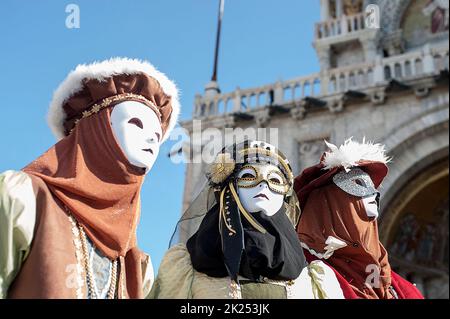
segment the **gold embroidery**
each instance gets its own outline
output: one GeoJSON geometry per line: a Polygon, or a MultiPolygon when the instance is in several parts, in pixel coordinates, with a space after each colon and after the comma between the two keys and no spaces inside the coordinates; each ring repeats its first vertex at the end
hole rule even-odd
{"type": "Polygon", "coordinates": [[[264,155],[268,157],[275,157],[277,160],[283,167],[288,176],[289,181],[292,183],[294,177],[292,171],[290,167],[280,155],[269,150],[262,149],[257,147],[253,148],[250,148],[244,149],[238,152],[242,155],[249,155],[247,156],[254,155],[264,155]]]}
{"type": "Polygon", "coordinates": [[[153,103],[143,96],[131,93],[125,93],[123,94],[115,95],[104,99],[100,102],[95,104],[89,109],[82,112],[82,117],[74,121],[74,126],[71,130],[69,134],[71,134],[80,120],[88,117],[99,112],[100,111],[109,106],[113,103],[119,102],[127,100],[135,100],[143,103],[150,107],[157,115],[161,121],[161,115],[157,107],[153,103]]]}

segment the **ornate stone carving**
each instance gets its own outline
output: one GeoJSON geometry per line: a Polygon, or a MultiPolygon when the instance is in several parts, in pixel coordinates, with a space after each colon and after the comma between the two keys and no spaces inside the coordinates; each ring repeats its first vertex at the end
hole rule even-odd
{"type": "Polygon", "coordinates": [[[382,90],[378,90],[372,93],[370,96],[371,101],[373,105],[380,105],[385,103],[386,99],[386,94],[384,89],[382,90]]]}
{"type": "Polygon", "coordinates": [[[391,56],[398,55],[403,53],[405,49],[405,44],[403,38],[403,31],[400,29],[396,30],[391,33],[386,35],[385,36],[382,42],[383,44],[383,49],[387,51],[388,55],[391,56]]]}
{"type": "Polygon", "coordinates": [[[431,88],[429,87],[419,87],[414,90],[416,97],[421,98],[427,97],[430,93],[431,88]]]}
{"type": "Polygon", "coordinates": [[[235,126],[235,120],[233,116],[226,116],[224,119],[223,123],[223,127],[226,128],[234,128],[235,126]]]}
{"type": "Polygon", "coordinates": [[[301,100],[301,101],[295,104],[294,108],[292,108],[290,112],[292,117],[293,118],[298,121],[299,121],[305,118],[306,114],[306,111],[305,104],[304,100],[301,100]]]}
{"type": "Polygon", "coordinates": [[[266,127],[267,125],[270,121],[271,115],[270,117],[270,112],[269,108],[265,108],[255,114],[255,118],[256,126],[259,127],[266,127]]]}
{"type": "Polygon", "coordinates": [[[327,150],[324,140],[328,139],[328,137],[324,137],[306,141],[299,141],[299,163],[298,165],[300,173],[306,168],[318,163],[322,154],[327,150]]]}
{"type": "Polygon", "coordinates": [[[335,113],[343,111],[344,107],[344,101],[342,97],[341,98],[333,100],[328,103],[328,107],[330,111],[330,112],[335,113]]]}

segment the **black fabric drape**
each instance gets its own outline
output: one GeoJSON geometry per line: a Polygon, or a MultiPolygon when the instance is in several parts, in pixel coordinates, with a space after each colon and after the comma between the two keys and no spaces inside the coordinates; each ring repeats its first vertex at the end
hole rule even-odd
{"type": "MultiPolygon", "coordinates": [[[[251,214],[268,232],[264,234],[259,232],[250,225],[245,219],[241,219],[243,232],[243,243],[236,246],[235,254],[226,258],[240,258],[240,265],[239,274],[244,277],[258,282],[264,277],[276,280],[293,280],[297,278],[302,270],[307,264],[296,232],[285,212],[284,206],[278,213],[270,217],[261,212],[251,214]]],[[[223,243],[219,229],[219,205],[216,205],[207,213],[198,230],[187,242],[187,246],[194,269],[212,277],[225,277],[230,275],[224,263],[223,243]]],[[[227,250],[226,254],[234,254],[227,250]]]]}

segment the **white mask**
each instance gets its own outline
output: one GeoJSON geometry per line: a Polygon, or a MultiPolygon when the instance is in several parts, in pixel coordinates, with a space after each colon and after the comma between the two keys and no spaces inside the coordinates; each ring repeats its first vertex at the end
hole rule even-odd
{"type": "Polygon", "coordinates": [[[160,122],[156,114],[151,108],[144,104],[134,101],[126,101],[115,105],[111,115],[111,126],[118,143],[131,165],[146,169],[146,174],[152,167],[158,155],[160,146],[160,141],[162,137],[162,131],[160,122]]]}
{"type": "Polygon", "coordinates": [[[379,214],[379,210],[377,200],[377,194],[375,194],[368,197],[362,198],[362,200],[366,213],[370,220],[371,219],[377,219],[379,214]]]}
{"type": "Polygon", "coordinates": [[[286,182],[280,169],[273,165],[265,164],[254,164],[243,168],[238,174],[238,183],[237,190],[239,198],[245,210],[250,213],[262,212],[268,216],[273,216],[281,209],[284,203],[285,195],[274,191],[269,187],[269,183],[282,184],[286,182]],[[251,183],[251,179],[255,180],[264,179],[258,184],[251,187],[243,187],[239,184],[246,184],[240,179],[247,179],[251,183]]]}

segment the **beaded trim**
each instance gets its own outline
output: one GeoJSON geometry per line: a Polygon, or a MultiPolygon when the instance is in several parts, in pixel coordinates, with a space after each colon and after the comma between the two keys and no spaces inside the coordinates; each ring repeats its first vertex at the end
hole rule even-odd
{"type": "Polygon", "coordinates": [[[145,104],[151,108],[157,115],[159,119],[161,119],[161,115],[157,107],[149,100],[143,96],[131,93],[125,93],[123,94],[115,95],[104,99],[100,102],[93,105],[88,109],[82,112],[82,116],[74,122],[74,127],[70,130],[69,134],[71,134],[74,129],[79,122],[81,120],[95,114],[114,103],[123,101],[128,100],[136,100],[145,104]]]}
{"type": "Polygon", "coordinates": [[[231,222],[231,218],[227,216],[230,215],[229,208],[229,206],[230,190],[226,188],[222,190],[220,197],[219,225],[219,229],[222,234],[222,224],[221,222],[223,218],[223,220],[225,225],[229,231],[229,236],[236,234],[236,230],[234,230],[232,225],[231,222]],[[226,195],[227,200],[225,202],[224,200],[225,192],[227,196],[226,195]]]}
{"type": "Polygon", "coordinates": [[[269,187],[272,191],[279,194],[284,195],[288,194],[290,189],[290,185],[286,179],[283,173],[280,174],[277,170],[272,170],[267,173],[267,176],[262,176],[258,170],[252,165],[248,164],[243,166],[240,171],[247,169],[251,169],[254,173],[255,177],[250,178],[244,177],[238,177],[237,179],[239,188],[253,188],[260,184],[261,182],[265,181],[269,187]],[[275,174],[282,179],[282,182],[278,182],[270,180],[270,174],[275,174]]]}
{"type": "MultiPolygon", "coordinates": [[[[109,262],[108,280],[103,289],[99,292],[96,281],[92,278],[92,288],[95,296],[99,297],[101,299],[105,299],[107,296],[109,299],[113,299],[114,295],[110,296],[111,285],[114,285],[113,280],[117,281],[116,274],[117,264],[117,260],[112,261],[114,262],[109,262]]],[[[93,244],[89,251],[89,262],[88,269],[92,277],[95,270],[93,269],[95,250],[95,245],[93,244]]]]}
{"type": "Polygon", "coordinates": [[[126,298],[125,289],[125,282],[124,272],[122,271],[123,267],[124,261],[123,257],[119,257],[120,259],[120,276],[119,283],[121,292],[121,296],[118,298],[124,299],[126,298]]]}
{"type": "Polygon", "coordinates": [[[68,215],[69,220],[72,226],[71,228],[73,236],[73,241],[75,248],[75,252],[77,263],[76,267],[77,273],[76,280],[77,284],[76,295],[77,299],[83,299],[83,293],[82,289],[84,284],[83,276],[84,270],[82,266],[83,262],[82,249],[82,245],[80,236],[80,232],[77,224],[74,218],[70,215],[68,215]]]}
{"type": "MultiPolygon", "coordinates": [[[[86,271],[86,277],[88,285],[89,297],[93,299],[98,299],[99,297],[96,290],[95,285],[95,279],[92,270],[92,266],[90,263],[88,247],[87,242],[87,237],[81,225],[77,224],[80,231],[83,254],[84,264],[86,271]]],[[[117,260],[112,261],[111,282],[108,290],[107,297],[109,299],[114,299],[115,295],[116,286],[117,280],[117,260]]]]}
{"type": "Polygon", "coordinates": [[[294,281],[291,280],[287,282],[286,283],[285,287],[286,291],[287,299],[295,299],[295,292],[293,288],[294,288],[294,281]]]}
{"type": "Polygon", "coordinates": [[[275,157],[277,160],[279,164],[280,162],[283,168],[284,168],[285,172],[288,176],[289,181],[293,181],[294,176],[293,175],[292,170],[290,166],[285,159],[278,154],[268,150],[257,148],[248,148],[240,151],[238,152],[242,155],[248,155],[246,156],[254,155],[271,157],[275,157]]]}
{"type": "MultiPolygon", "coordinates": [[[[86,236],[83,229],[69,213],[68,217],[71,223],[72,227],[73,240],[75,248],[75,252],[77,261],[77,288],[76,293],[77,299],[83,299],[83,294],[82,289],[85,283],[83,276],[84,272],[87,280],[88,288],[91,298],[96,299],[99,297],[95,288],[95,283],[92,272],[92,267],[89,261],[89,254],[87,249],[86,236]]],[[[111,271],[109,281],[109,288],[107,294],[107,299],[114,299],[115,295],[117,279],[117,271],[118,265],[117,260],[113,260],[111,267],[111,271]]],[[[69,211],[67,207],[65,211],[69,211]]]]}
{"type": "Polygon", "coordinates": [[[230,282],[229,287],[230,287],[229,292],[229,297],[232,299],[242,299],[242,293],[240,284],[235,281],[231,279],[230,278],[230,282]]]}

